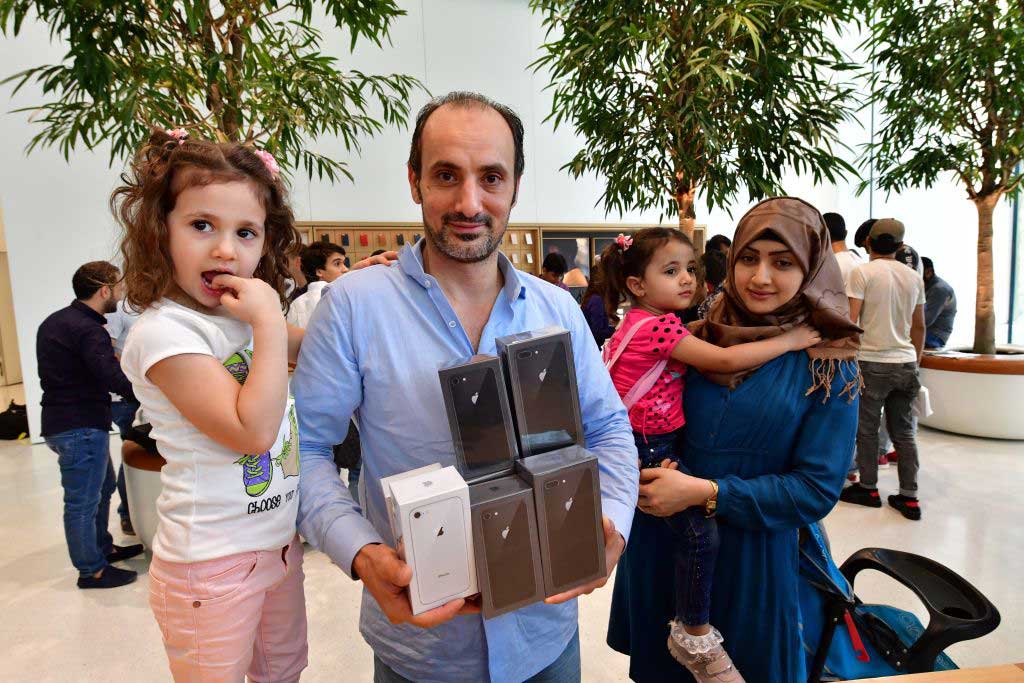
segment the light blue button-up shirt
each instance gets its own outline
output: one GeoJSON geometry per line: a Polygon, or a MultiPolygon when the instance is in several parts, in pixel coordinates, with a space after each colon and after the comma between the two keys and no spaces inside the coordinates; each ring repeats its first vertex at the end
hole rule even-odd
{"type": "MultiPolygon", "coordinates": [[[[422,243],[404,247],[397,263],[350,273],[332,286],[316,308],[306,332],[292,384],[298,410],[302,461],[299,522],[300,533],[350,575],[353,558],[365,544],[382,542],[394,546],[379,482],[384,477],[433,463],[455,465],[454,451],[437,371],[439,367],[475,353],[468,336],[435,279],[422,270],[422,243]],[[340,480],[333,463],[331,445],[343,442],[353,413],[360,423],[365,518],[340,480]]],[[[369,593],[364,590],[359,629],[378,657],[399,674],[415,681],[523,681],[550,665],[565,649],[577,628],[576,600],[560,605],[537,604],[485,621],[478,615],[464,615],[428,631],[409,625],[391,625],[369,593]]],[[[496,354],[495,338],[556,324],[571,332],[586,446],[599,457],[603,513],[627,539],[638,494],[637,456],[627,414],[605,368],[580,309],[568,293],[540,279],[517,272],[502,254],[498,263],[505,280],[479,342],[478,353],[496,354]]]]}

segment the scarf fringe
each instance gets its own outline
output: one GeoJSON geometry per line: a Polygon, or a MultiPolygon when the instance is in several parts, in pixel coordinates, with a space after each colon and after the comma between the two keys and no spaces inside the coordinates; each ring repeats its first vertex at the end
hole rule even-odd
{"type": "Polygon", "coordinates": [[[848,396],[847,402],[852,403],[860,394],[864,385],[857,361],[853,360],[846,360],[834,357],[810,358],[809,367],[812,377],[812,384],[804,395],[808,397],[820,389],[824,390],[822,404],[826,403],[831,396],[831,386],[838,370],[840,379],[844,380],[844,386],[838,397],[848,396]]]}

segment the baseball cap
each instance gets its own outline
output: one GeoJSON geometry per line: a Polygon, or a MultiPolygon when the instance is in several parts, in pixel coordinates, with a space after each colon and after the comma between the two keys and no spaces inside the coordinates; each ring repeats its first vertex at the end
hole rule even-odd
{"type": "Polygon", "coordinates": [[[876,221],[871,227],[868,236],[872,240],[887,235],[891,237],[897,243],[903,242],[905,233],[905,229],[904,225],[901,221],[891,218],[883,218],[876,221]]]}

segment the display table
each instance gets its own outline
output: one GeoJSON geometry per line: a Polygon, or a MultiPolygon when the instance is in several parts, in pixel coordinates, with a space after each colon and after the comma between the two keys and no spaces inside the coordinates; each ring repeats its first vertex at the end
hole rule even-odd
{"type": "Polygon", "coordinates": [[[1024,664],[1009,664],[987,668],[966,669],[955,671],[936,672],[892,677],[865,679],[860,683],[867,683],[885,681],[905,683],[1024,683],[1024,664]]]}

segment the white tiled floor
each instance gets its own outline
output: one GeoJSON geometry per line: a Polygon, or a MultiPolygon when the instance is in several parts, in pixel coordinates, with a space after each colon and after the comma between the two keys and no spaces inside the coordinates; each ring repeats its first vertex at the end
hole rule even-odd
{"type": "MultiPolygon", "coordinates": [[[[67,558],[61,523],[61,491],[55,457],[42,445],[32,447],[24,442],[0,442],[0,525],[0,658],[4,681],[163,681],[169,678],[157,628],[146,604],[146,576],[127,588],[104,591],[78,591],[74,584],[76,575],[67,558]]],[[[950,649],[960,666],[976,666],[1024,660],[1024,607],[1020,563],[1024,563],[1024,531],[1017,516],[1024,513],[1024,443],[979,440],[921,430],[923,522],[908,522],[891,509],[871,510],[840,504],[826,519],[837,560],[866,545],[898,548],[933,557],[973,581],[1000,609],[1004,623],[991,636],[950,649]]],[[[320,553],[309,550],[306,557],[306,586],[311,662],[304,681],[371,681],[372,655],[357,632],[359,585],[349,580],[320,553]]],[[[607,588],[581,601],[584,682],[626,681],[627,660],[604,645],[611,590],[607,588]]],[[[866,601],[912,607],[914,595],[880,575],[865,574],[858,582],[858,594],[866,601]]],[[[895,470],[882,470],[882,493],[895,492],[895,470]]],[[[128,562],[131,567],[145,573],[146,560],[128,562]]]]}

